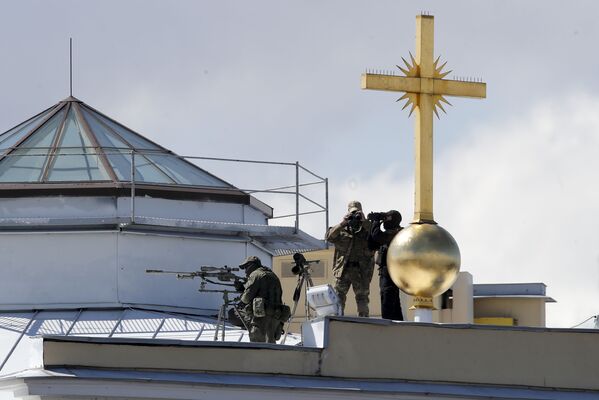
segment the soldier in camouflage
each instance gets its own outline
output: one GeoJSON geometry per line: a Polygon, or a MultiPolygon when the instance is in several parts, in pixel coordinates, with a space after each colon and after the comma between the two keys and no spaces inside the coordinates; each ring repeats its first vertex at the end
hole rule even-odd
{"type": "Polygon", "coordinates": [[[280,280],[273,271],[263,265],[258,257],[249,255],[239,267],[244,270],[248,279],[245,285],[236,289],[243,290],[240,300],[240,314],[249,330],[250,342],[260,342],[275,343],[281,337],[283,325],[290,315],[289,307],[282,304],[282,290],[280,280]]]}
{"type": "Polygon", "coordinates": [[[374,272],[373,253],[368,247],[367,239],[371,224],[364,218],[361,202],[353,201],[348,204],[348,212],[340,223],[328,229],[324,238],[335,246],[333,273],[336,279],[335,288],[343,311],[345,307],[346,297],[350,287],[353,287],[359,316],[369,317],[369,305],[370,283],[374,272]]]}

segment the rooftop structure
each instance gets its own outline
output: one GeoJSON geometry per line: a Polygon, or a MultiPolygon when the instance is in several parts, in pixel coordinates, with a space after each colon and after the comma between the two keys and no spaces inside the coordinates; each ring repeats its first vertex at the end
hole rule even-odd
{"type": "Polygon", "coordinates": [[[69,97],[0,135],[0,246],[5,274],[0,283],[0,311],[70,309],[125,308],[135,306],[168,306],[200,315],[214,315],[223,297],[217,293],[197,293],[197,281],[179,282],[171,276],[148,276],[144,270],[153,268],[195,271],[200,265],[235,266],[248,255],[258,255],[268,266],[273,255],[280,251],[323,248],[323,242],[303,232],[297,226],[270,226],[268,222],[273,215],[272,208],[246,191],[240,189],[126,127],[74,97],[69,97]]]}
{"type": "Polygon", "coordinates": [[[160,339],[77,337],[48,337],[27,339],[28,368],[0,378],[0,388],[15,398],[72,398],[137,399],[158,398],[181,399],[270,399],[283,398],[306,399],[340,398],[349,399],[437,399],[588,400],[598,398],[599,378],[595,361],[599,356],[599,331],[534,328],[428,324],[345,317],[327,317],[304,325],[304,347],[249,343],[196,342],[160,339]]]}
{"type": "MultiPolygon", "coordinates": [[[[465,270],[458,274],[457,280],[445,295],[434,298],[433,321],[441,323],[481,324],[538,327],[546,327],[546,305],[556,301],[551,297],[546,295],[546,285],[542,283],[514,283],[504,284],[498,283],[486,284],[474,283],[474,277],[465,270]]],[[[332,274],[332,268],[334,256],[334,249],[332,245],[327,249],[306,252],[305,257],[309,260],[320,262],[310,264],[311,275],[314,285],[334,284],[335,280],[332,274]]],[[[291,271],[294,264],[292,254],[274,256],[273,269],[281,279],[285,301],[291,304],[298,277],[291,271]]],[[[379,281],[376,274],[370,285],[370,317],[380,317],[380,296],[379,281]]],[[[401,292],[401,299],[403,314],[409,321],[414,319],[413,297],[401,292]]],[[[292,331],[299,332],[301,324],[305,321],[306,308],[299,306],[291,326],[292,331]]],[[[352,295],[346,303],[345,316],[356,316],[358,311],[352,295]]],[[[299,300],[300,305],[304,305],[304,294],[302,293],[299,300]]]]}
{"type": "MultiPolygon", "coordinates": [[[[74,97],[69,97],[0,135],[0,182],[19,184],[18,188],[51,188],[52,186],[26,185],[31,183],[62,184],[54,186],[64,188],[70,183],[108,183],[103,187],[118,187],[133,180],[140,184],[181,185],[234,189],[231,185],[117,122],[74,97]],[[133,164],[132,153],[137,158],[133,164]]],[[[78,185],[79,189],[92,187],[89,185],[78,185]]],[[[0,189],[16,188],[3,185],[0,189]]]]}

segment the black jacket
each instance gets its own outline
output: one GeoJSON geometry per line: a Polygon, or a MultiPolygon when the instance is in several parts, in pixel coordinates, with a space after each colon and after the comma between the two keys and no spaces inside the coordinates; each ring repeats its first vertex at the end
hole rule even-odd
{"type": "Polygon", "coordinates": [[[397,229],[382,231],[381,228],[382,223],[373,222],[372,226],[367,239],[369,249],[378,251],[375,257],[375,263],[382,267],[386,266],[387,249],[396,234],[403,229],[400,225],[397,229]]]}

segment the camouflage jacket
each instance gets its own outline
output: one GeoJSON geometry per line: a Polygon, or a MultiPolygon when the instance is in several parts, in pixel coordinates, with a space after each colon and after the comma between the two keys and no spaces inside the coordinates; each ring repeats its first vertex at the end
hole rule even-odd
{"type": "Polygon", "coordinates": [[[373,265],[373,252],[369,249],[367,240],[370,228],[370,221],[364,221],[361,229],[357,232],[351,232],[348,226],[344,226],[339,224],[329,228],[325,236],[325,240],[335,245],[335,253],[334,258],[333,273],[335,277],[340,277],[344,267],[351,262],[359,263],[364,269],[373,265]]]}
{"type": "Polygon", "coordinates": [[[270,308],[279,307],[282,303],[282,287],[279,279],[273,271],[268,268],[262,266],[251,272],[245,285],[244,291],[241,297],[241,301],[247,305],[251,306],[255,298],[263,298],[267,307],[270,308]]]}

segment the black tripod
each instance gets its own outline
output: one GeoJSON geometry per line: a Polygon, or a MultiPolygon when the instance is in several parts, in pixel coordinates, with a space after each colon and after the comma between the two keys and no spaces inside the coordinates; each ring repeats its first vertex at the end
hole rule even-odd
{"type": "Polygon", "coordinates": [[[313,281],[311,276],[312,272],[311,268],[309,264],[314,263],[319,263],[320,260],[308,261],[305,258],[301,253],[295,253],[293,257],[296,265],[292,268],[292,272],[298,276],[297,284],[293,296],[293,300],[294,304],[286,327],[284,336],[281,344],[285,343],[290,327],[290,325],[295,315],[302,291],[304,291],[304,296],[305,316],[306,320],[309,320],[311,316],[310,308],[308,302],[307,295],[308,289],[314,286],[313,281]]]}

